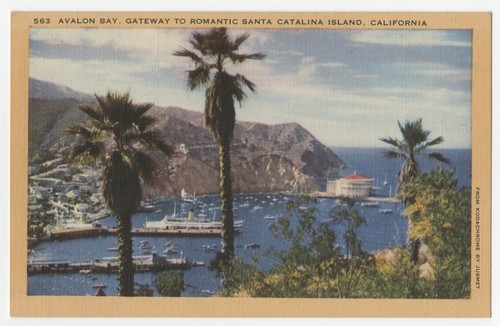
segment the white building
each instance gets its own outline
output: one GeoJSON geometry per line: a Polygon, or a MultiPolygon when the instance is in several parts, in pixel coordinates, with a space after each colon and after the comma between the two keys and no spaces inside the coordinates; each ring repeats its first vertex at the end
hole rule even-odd
{"type": "Polygon", "coordinates": [[[355,172],[354,174],[347,176],[334,180],[327,180],[327,193],[331,194],[335,196],[355,198],[366,197],[370,196],[372,194],[373,186],[373,179],[365,176],[359,175],[355,172]]]}

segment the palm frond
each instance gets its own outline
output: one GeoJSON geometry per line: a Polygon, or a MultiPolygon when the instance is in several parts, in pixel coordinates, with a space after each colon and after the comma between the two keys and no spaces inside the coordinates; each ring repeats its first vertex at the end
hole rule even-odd
{"type": "Polygon", "coordinates": [[[448,158],[444,157],[441,153],[435,152],[431,152],[433,153],[427,153],[426,156],[430,159],[434,159],[441,162],[448,164],[452,163],[451,162],[448,158]]]}
{"type": "Polygon", "coordinates": [[[431,131],[423,130],[422,125],[422,120],[421,118],[414,121],[407,121],[402,125],[398,120],[398,125],[404,140],[407,145],[409,150],[412,151],[421,144],[426,142],[431,131]]]}
{"type": "Polygon", "coordinates": [[[91,140],[93,137],[94,133],[86,126],[82,124],[72,124],[63,130],[63,134],[68,135],[72,135],[85,140],[91,140]]]}
{"type": "Polygon", "coordinates": [[[150,182],[152,181],[154,176],[154,172],[156,168],[156,165],[154,161],[150,156],[145,153],[141,151],[135,151],[134,156],[135,154],[135,156],[134,160],[138,170],[139,174],[143,179],[146,182],[150,182]]]}
{"type": "Polygon", "coordinates": [[[103,157],[105,151],[105,147],[102,141],[89,141],[83,142],[78,144],[73,147],[71,152],[69,156],[69,159],[79,165],[88,165],[92,164],[96,162],[103,157]]]}
{"type": "Polygon", "coordinates": [[[440,144],[444,142],[444,138],[440,136],[430,141],[425,144],[425,147],[428,147],[440,144]]]}
{"type": "Polygon", "coordinates": [[[153,149],[157,149],[166,155],[169,156],[174,152],[173,148],[166,142],[162,134],[155,130],[149,130],[144,132],[130,136],[130,141],[137,141],[148,147],[153,149]]]}
{"type": "Polygon", "coordinates": [[[242,84],[249,88],[252,92],[255,92],[256,88],[256,85],[245,77],[245,76],[238,74],[237,75],[236,73],[235,78],[240,85],[242,84]]]}
{"type": "Polygon", "coordinates": [[[155,117],[148,115],[144,115],[140,117],[136,123],[138,128],[140,132],[143,132],[153,127],[158,121],[159,120],[155,117]]]}
{"type": "Polygon", "coordinates": [[[190,90],[193,90],[203,85],[207,84],[210,80],[210,66],[206,65],[201,65],[195,69],[188,72],[187,84],[190,90]]]}
{"type": "Polygon", "coordinates": [[[405,144],[404,144],[399,140],[395,138],[389,137],[385,137],[387,138],[379,138],[379,140],[393,146],[398,148],[398,149],[402,150],[405,148],[405,144]]]}
{"type": "Polygon", "coordinates": [[[94,108],[88,105],[84,104],[85,105],[80,105],[78,108],[82,111],[90,118],[94,120],[99,122],[103,122],[103,116],[102,111],[98,108],[94,108]]]}
{"type": "Polygon", "coordinates": [[[389,159],[406,159],[407,157],[408,156],[404,153],[391,150],[387,150],[383,152],[384,157],[385,157],[389,159]]]}
{"type": "Polygon", "coordinates": [[[228,56],[231,61],[235,64],[243,63],[247,60],[261,60],[265,58],[265,55],[261,53],[244,54],[230,53],[229,52],[228,56]]]}
{"type": "Polygon", "coordinates": [[[132,120],[137,121],[147,112],[154,106],[152,103],[142,103],[140,104],[136,104],[132,106],[133,114],[132,120]]]}
{"type": "Polygon", "coordinates": [[[199,31],[195,31],[191,34],[191,38],[189,41],[193,48],[199,51],[204,55],[206,54],[205,47],[206,49],[205,41],[207,37],[206,37],[205,33],[197,32],[199,31]]]}
{"type": "Polygon", "coordinates": [[[197,66],[206,64],[202,58],[203,57],[198,56],[195,52],[187,50],[188,49],[183,48],[180,50],[174,51],[173,54],[174,56],[187,57],[191,59],[197,66]]]}
{"type": "Polygon", "coordinates": [[[250,35],[249,36],[248,32],[237,37],[236,38],[233,42],[230,49],[232,51],[230,52],[236,51],[238,50],[242,43],[243,43],[248,39],[250,35]]]}
{"type": "Polygon", "coordinates": [[[105,96],[95,96],[103,112],[105,118],[108,119],[111,124],[115,124],[119,126],[122,130],[130,127],[134,118],[134,111],[133,109],[134,105],[130,97],[130,92],[122,93],[115,91],[107,91],[105,96]]]}

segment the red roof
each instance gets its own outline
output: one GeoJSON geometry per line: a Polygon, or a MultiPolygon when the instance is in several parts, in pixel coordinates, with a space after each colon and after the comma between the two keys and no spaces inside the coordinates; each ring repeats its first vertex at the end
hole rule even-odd
{"type": "Polygon", "coordinates": [[[354,174],[347,176],[343,177],[343,179],[358,180],[370,180],[371,178],[361,175],[359,175],[355,172],[354,174]]]}

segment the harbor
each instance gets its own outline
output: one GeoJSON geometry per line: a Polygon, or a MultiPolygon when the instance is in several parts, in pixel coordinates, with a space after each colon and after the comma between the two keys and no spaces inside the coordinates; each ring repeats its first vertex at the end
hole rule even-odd
{"type": "MultiPolygon", "coordinates": [[[[108,287],[107,294],[114,294],[116,273],[107,270],[107,265],[102,263],[102,257],[116,255],[118,245],[117,238],[116,219],[112,215],[100,220],[101,227],[89,227],[82,229],[52,230],[51,240],[40,242],[28,255],[33,258],[31,262],[40,265],[30,265],[29,290],[30,294],[59,294],[72,295],[93,294],[92,283],[105,283],[108,287]],[[50,269],[50,273],[33,269],[42,266],[48,262],[58,263],[45,268],[50,269]],[[97,277],[95,281],[80,274],[80,270],[92,270],[92,277],[97,277]],[[100,257],[101,262],[94,265],[89,263],[100,257]]],[[[187,258],[187,269],[183,270],[187,286],[183,296],[209,296],[218,291],[220,283],[214,271],[208,267],[220,249],[220,232],[216,229],[157,229],[143,228],[146,222],[160,222],[167,216],[172,217],[175,209],[178,216],[186,216],[192,208],[197,216],[218,216],[220,203],[218,196],[198,196],[196,203],[180,202],[178,198],[171,198],[155,202],[153,212],[138,212],[132,216],[132,231],[134,255],[150,255],[155,252],[169,259],[187,258]]],[[[233,207],[235,218],[244,221],[240,231],[235,234],[235,254],[246,259],[255,255],[261,255],[271,246],[277,249],[285,248],[285,243],[273,240],[273,235],[268,228],[286,213],[287,202],[295,200],[295,196],[288,194],[261,193],[263,194],[235,194],[233,207]]],[[[374,251],[404,243],[406,239],[407,220],[398,214],[399,204],[380,202],[377,207],[362,206],[360,201],[356,206],[368,220],[367,226],[359,230],[366,251],[374,251]],[[391,209],[395,212],[391,215],[380,214],[379,209],[391,209]]],[[[337,202],[335,198],[318,198],[315,204],[318,222],[327,224],[330,212],[337,202]]],[[[137,269],[136,277],[138,282],[152,284],[152,280],[159,269],[144,262],[135,265],[137,269]]],[[[260,267],[269,268],[276,263],[272,258],[262,257],[259,262],[260,267]]],[[[334,223],[328,227],[336,228],[334,223]]]]}

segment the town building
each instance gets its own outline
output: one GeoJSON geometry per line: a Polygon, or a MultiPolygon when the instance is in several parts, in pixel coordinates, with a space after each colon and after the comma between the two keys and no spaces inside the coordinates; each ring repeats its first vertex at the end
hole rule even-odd
{"type": "Polygon", "coordinates": [[[327,193],[336,196],[341,197],[358,198],[367,197],[371,195],[373,191],[373,179],[362,175],[357,174],[355,171],[354,174],[350,175],[334,180],[327,180],[327,193]]]}

